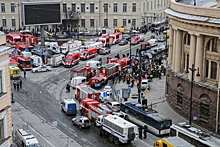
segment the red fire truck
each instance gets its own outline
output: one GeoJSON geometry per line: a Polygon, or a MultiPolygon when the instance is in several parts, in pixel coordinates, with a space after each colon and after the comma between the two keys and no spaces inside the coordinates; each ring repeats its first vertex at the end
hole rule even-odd
{"type": "Polygon", "coordinates": [[[22,39],[20,35],[18,34],[7,34],[6,37],[6,39],[10,44],[15,45],[22,41],[22,39]]]}
{"type": "Polygon", "coordinates": [[[17,56],[16,58],[15,56],[15,61],[19,62],[18,63],[18,67],[23,70],[23,69],[27,69],[25,70],[30,69],[32,68],[32,63],[31,59],[28,59],[22,56],[17,56]]]}
{"type": "Polygon", "coordinates": [[[119,73],[119,65],[114,63],[112,63],[104,65],[99,68],[99,72],[100,74],[104,74],[107,78],[108,79],[112,77],[113,76],[117,76],[119,73]]]}
{"type": "Polygon", "coordinates": [[[120,32],[115,32],[117,33],[113,33],[108,36],[112,36],[113,38],[113,44],[116,44],[120,42],[121,39],[122,41],[122,33],[120,32]]]}
{"type": "Polygon", "coordinates": [[[27,48],[30,53],[34,47],[26,43],[24,44],[19,44],[16,46],[16,50],[17,49],[19,54],[21,54],[21,52],[26,50],[27,48]]]}
{"type": "Polygon", "coordinates": [[[102,86],[102,85],[107,83],[107,77],[103,74],[98,74],[100,75],[95,76],[90,79],[89,80],[89,85],[94,88],[97,88],[102,86]]]}
{"type": "Polygon", "coordinates": [[[75,96],[79,101],[80,99],[80,101],[84,99],[89,99],[87,98],[92,99],[93,99],[97,101],[101,100],[99,98],[100,93],[94,89],[90,87],[81,86],[77,86],[76,90],[76,94],[75,96]]]}
{"type": "Polygon", "coordinates": [[[21,35],[22,39],[22,43],[23,42],[30,44],[36,44],[36,36],[29,34],[23,34],[21,35]]]}
{"type": "Polygon", "coordinates": [[[118,63],[116,62],[120,59],[116,58],[112,58],[107,60],[107,64],[112,63],[118,63]]]}
{"type": "Polygon", "coordinates": [[[77,66],[71,69],[70,72],[70,79],[74,78],[72,77],[83,76],[89,78],[90,76],[92,67],[88,67],[80,65],[81,66],[77,66]]]}
{"type": "Polygon", "coordinates": [[[101,41],[103,46],[107,46],[107,44],[110,45],[114,44],[113,43],[113,37],[111,36],[102,36],[104,37],[100,37],[99,40],[100,41],[101,41]]]}
{"type": "Polygon", "coordinates": [[[126,58],[123,58],[116,62],[120,64],[121,64],[121,70],[125,70],[128,64],[129,65],[130,65],[130,61],[131,62],[129,57],[124,57],[126,58]]]}

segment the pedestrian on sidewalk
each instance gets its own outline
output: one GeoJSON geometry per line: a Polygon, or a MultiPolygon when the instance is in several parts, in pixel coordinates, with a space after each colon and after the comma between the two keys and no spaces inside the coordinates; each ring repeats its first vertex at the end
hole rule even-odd
{"type": "Polygon", "coordinates": [[[20,78],[20,89],[22,89],[22,80],[20,78]]]}
{"type": "Polygon", "coordinates": [[[142,139],[142,127],[140,125],[138,129],[139,133],[139,139],[142,139]]]}
{"type": "Polygon", "coordinates": [[[26,78],[26,72],[24,68],[24,78],[26,78]]]}
{"type": "Polygon", "coordinates": [[[144,139],[148,138],[147,137],[148,128],[145,124],[144,129],[144,139]]]}
{"type": "Polygon", "coordinates": [[[17,89],[19,92],[19,86],[21,85],[17,82],[16,86],[17,84],[17,89]]]}
{"type": "Polygon", "coordinates": [[[67,84],[66,87],[66,93],[69,93],[69,84],[67,84]]]}
{"type": "Polygon", "coordinates": [[[132,83],[131,87],[133,88],[134,84],[134,79],[132,79],[132,83]]]}
{"type": "Polygon", "coordinates": [[[16,88],[17,82],[15,81],[13,81],[14,86],[14,90],[16,90],[16,88]]]}

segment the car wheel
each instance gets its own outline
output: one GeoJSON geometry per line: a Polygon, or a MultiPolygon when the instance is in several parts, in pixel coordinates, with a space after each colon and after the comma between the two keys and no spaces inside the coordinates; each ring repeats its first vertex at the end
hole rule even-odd
{"type": "Polygon", "coordinates": [[[110,142],[113,142],[114,140],[114,136],[110,134],[109,137],[110,142]]]}
{"type": "Polygon", "coordinates": [[[35,73],[39,72],[37,71],[36,69],[35,73]]]}
{"type": "Polygon", "coordinates": [[[79,128],[82,129],[82,127],[83,126],[79,125],[79,128]]]}
{"type": "Polygon", "coordinates": [[[46,72],[50,71],[48,70],[47,68],[46,72]]]}

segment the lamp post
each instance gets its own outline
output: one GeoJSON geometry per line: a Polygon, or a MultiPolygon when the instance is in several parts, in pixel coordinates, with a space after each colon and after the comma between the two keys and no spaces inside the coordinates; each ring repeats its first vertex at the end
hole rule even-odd
{"type": "Polygon", "coordinates": [[[138,94],[138,101],[141,105],[141,78],[142,74],[141,65],[141,48],[137,51],[139,51],[139,81],[138,94]]]}
{"type": "Polygon", "coordinates": [[[131,65],[131,59],[132,61],[131,56],[131,34],[130,37],[130,67],[131,65]]]}
{"type": "MultiPolygon", "coordinates": [[[[194,72],[197,70],[197,72],[196,76],[199,77],[200,76],[199,71],[199,67],[198,69],[195,69],[194,65],[193,63],[191,68],[189,68],[192,73],[191,72],[192,76],[191,74],[191,80],[190,95],[190,114],[189,121],[189,125],[191,125],[192,121],[192,100],[193,86],[194,76],[194,72]]],[[[187,67],[186,73],[190,73],[189,72],[187,67]]]]}

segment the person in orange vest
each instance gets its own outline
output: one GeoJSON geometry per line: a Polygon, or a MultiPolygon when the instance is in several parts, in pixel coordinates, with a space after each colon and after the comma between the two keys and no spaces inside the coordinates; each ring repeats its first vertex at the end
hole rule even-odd
{"type": "Polygon", "coordinates": [[[148,77],[148,75],[146,73],[145,76],[146,80],[148,77]]]}
{"type": "Polygon", "coordinates": [[[141,75],[141,80],[143,80],[143,77],[141,75]]]}
{"type": "Polygon", "coordinates": [[[139,80],[137,80],[137,89],[139,86],[139,80]]]}
{"type": "Polygon", "coordinates": [[[130,78],[128,74],[127,76],[127,84],[131,83],[130,82],[130,78]]]}

